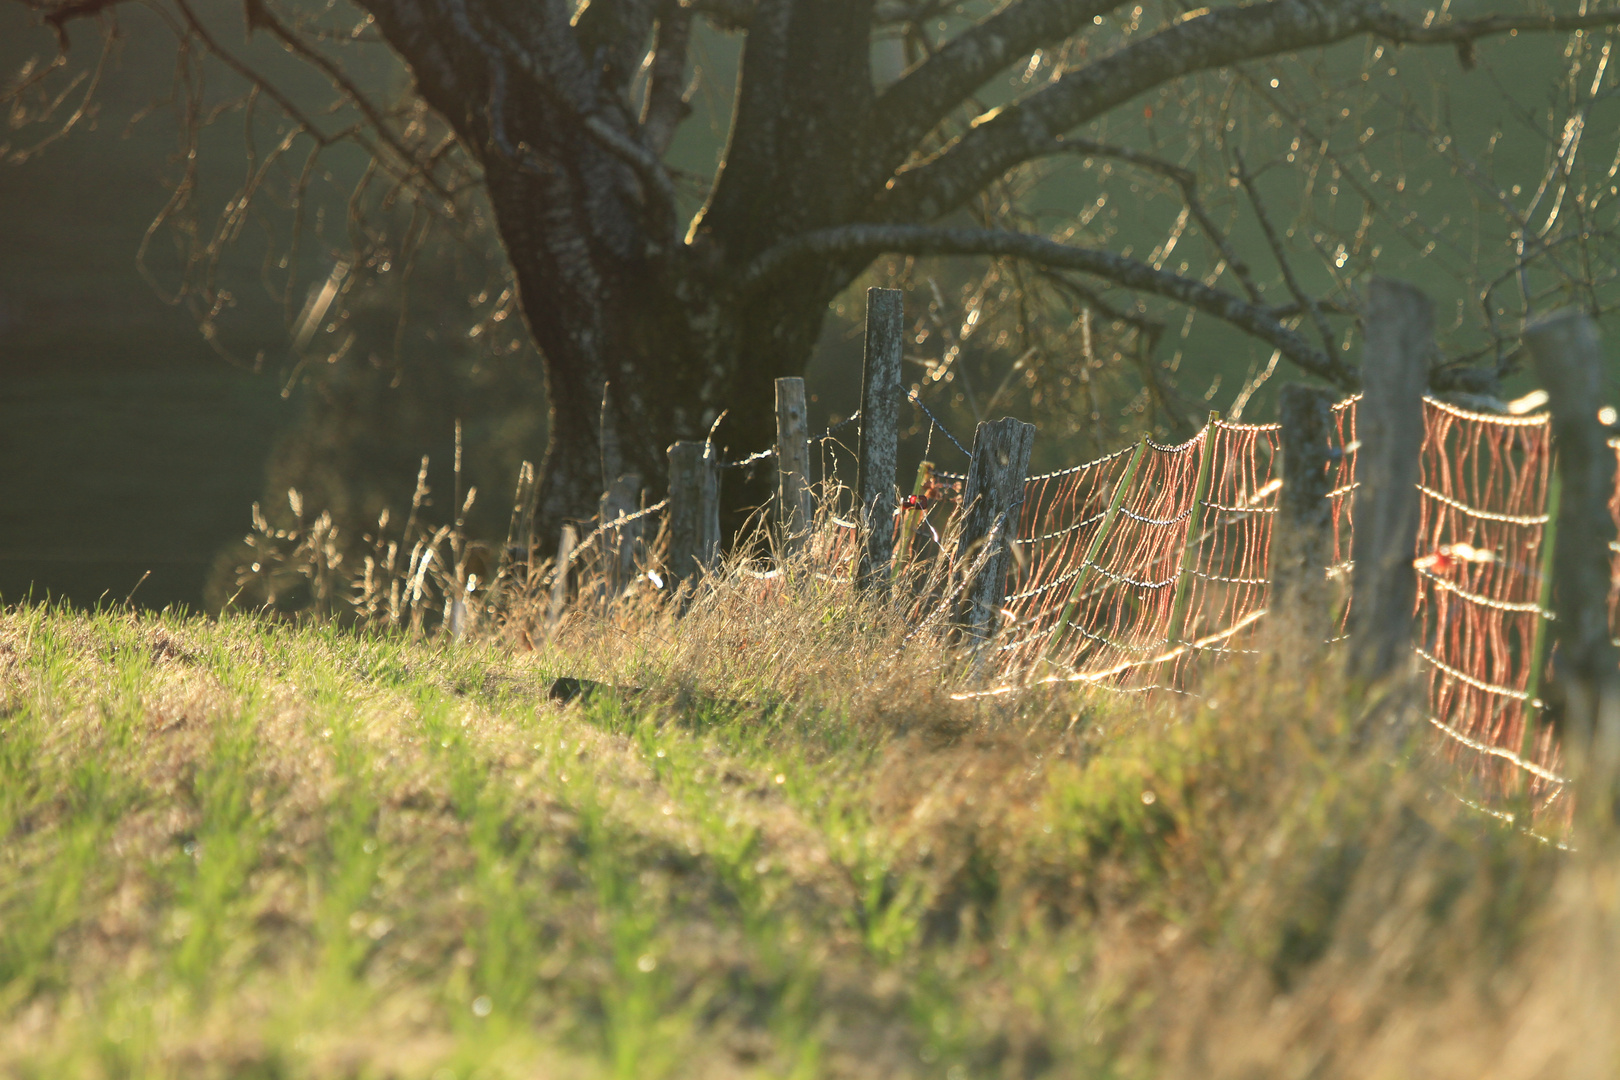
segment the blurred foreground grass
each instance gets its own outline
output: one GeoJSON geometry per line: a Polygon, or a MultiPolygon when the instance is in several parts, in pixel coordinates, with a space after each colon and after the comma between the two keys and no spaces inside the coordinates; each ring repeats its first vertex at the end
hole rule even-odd
{"type": "Polygon", "coordinates": [[[1210,676],[1201,699],[1152,702],[1077,689],[954,702],[961,662],[944,651],[900,647],[904,629],[811,583],[787,598],[740,577],[723,583],[678,624],[658,613],[576,614],[537,652],[500,634],[456,646],[319,626],[23,607],[0,614],[0,1075],[11,1077],[948,1077],[1612,1077],[1620,974],[1614,845],[1594,836],[1568,854],[1462,806],[1448,767],[1383,736],[1358,749],[1351,698],[1331,676],[1268,657],[1210,676]],[[556,705],[546,691],[559,673],[649,690],[556,705]]]}

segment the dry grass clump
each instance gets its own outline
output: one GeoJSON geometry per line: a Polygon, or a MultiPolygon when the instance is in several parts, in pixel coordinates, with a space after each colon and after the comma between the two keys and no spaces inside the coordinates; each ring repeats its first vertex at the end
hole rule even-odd
{"type": "Polygon", "coordinates": [[[1612,837],[1591,834],[1569,854],[1472,811],[1447,792],[1457,782],[1399,722],[1369,729],[1360,700],[1325,661],[1303,662],[1275,646],[1254,663],[1209,671],[1196,698],[1146,700],[1100,688],[1047,688],[987,698],[952,695],[989,677],[929,614],[949,600],[950,582],[924,584],[926,602],[886,606],[857,599],[823,567],[790,563],[773,578],[737,559],[678,605],[641,592],[578,605],[552,623],[547,589],[453,635],[228,616],[219,620],[22,607],[0,617],[0,1076],[636,1077],[1577,1077],[1615,1072],[1617,867],[1612,837]],[[555,676],[593,679],[608,688],[564,705],[547,694],[555,676]]]}

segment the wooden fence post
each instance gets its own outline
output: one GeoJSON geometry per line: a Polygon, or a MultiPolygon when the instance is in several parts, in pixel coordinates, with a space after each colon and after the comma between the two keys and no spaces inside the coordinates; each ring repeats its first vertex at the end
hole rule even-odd
{"type": "Polygon", "coordinates": [[[673,584],[690,578],[711,567],[720,552],[718,459],[707,442],[679,441],[668,447],[669,487],[667,514],[669,542],[669,573],[673,584]]]}
{"type": "Polygon", "coordinates": [[[533,463],[523,460],[520,469],[504,556],[505,563],[510,566],[522,565],[521,573],[526,583],[533,555],[533,524],[535,508],[536,475],[533,463]]]}
{"type": "Polygon", "coordinates": [[[1553,631],[1557,643],[1551,688],[1555,705],[1550,714],[1575,755],[1592,754],[1603,773],[1613,772],[1620,736],[1620,655],[1611,641],[1607,605],[1611,584],[1611,547],[1616,531],[1607,505],[1614,492],[1616,460],[1596,411],[1603,398],[1603,357],[1596,326],[1583,311],[1563,309],[1527,326],[1522,336],[1549,400],[1560,487],[1553,558],[1553,631]]]}
{"type": "Polygon", "coordinates": [[[901,389],[901,363],[904,328],[901,291],[874,287],[867,290],[866,332],[858,447],[857,482],[861,539],[856,581],[859,588],[885,595],[889,586],[894,534],[896,460],[901,389]]]}
{"type": "Polygon", "coordinates": [[[577,532],[573,524],[564,524],[561,530],[558,551],[553,570],[544,633],[549,637],[556,629],[567,601],[569,569],[577,542],[577,532]]]}
{"type": "Polygon", "coordinates": [[[809,475],[810,464],[805,386],[802,378],[788,377],[775,379],[775,399],[777,430],[776,457],[778,479],[777,506],[782,552],[789,555],[799,550],[811,525],[813,513],[809,475]]]}
{"type": "Polygon", "coordinates": [[[1036,427],[1010,417],[977,425],[972,456],[962,497],[964,510],[956,554],[956,565],[966,567],[984,558],[976,578],[967,584],[959,623],[973,638],[988,638],[995,630],[1005,590],[1006,572],[1011,549],[1010,538],[1015,534],[1036,427]]]}
{"type": "Polygon", "coordinates": [[[1282,483],[1273,533],[1270,609],[1285,634],[1301,635],[1304,644],[1311,647],[1326,641],[1330,624],[1329,599],[1325,571],[1332,561],[1332,506],[1330,502],[1334,390],[1301,384],[1283,386],[1279,402],[1282,483]]]}
{"type": "Polygon", "coordinates": [[[635,555],[643,533],[644,519],[639,518],[618,526],[611,524],[622,517],[636,513],[639,509],[642,478],[631,472],[616,478],[600,498],[598,522],[606,530],[603,538],[604,578],[608,588],[607,600],[611,601],[624,591],[635,577],[635,555]]]}
{"type": "Polygon", "coordinates": [[[1384,678],[1411,662],[1416,579],[1413,565],[1419,516],[1419,462],[1424,433],[1423,399],[1433,347],[1433,301],[1410,284],[1376,277],[1370,283],[1364,333],[1363,392],[1356,419],[1359,438],[1354,514],[1355,521],[1349,663],[1353,676],[1368,681],[1384,678]]]}

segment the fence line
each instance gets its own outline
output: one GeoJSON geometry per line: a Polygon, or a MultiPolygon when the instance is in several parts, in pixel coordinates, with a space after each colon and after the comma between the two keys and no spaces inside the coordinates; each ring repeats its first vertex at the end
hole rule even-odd
{"type": "MultiPolygon", "coordinates": [[[[1199,656],[1248,653],[1269,599],[1271,540],[1280,487],[1277,425],[1237,425],[1216,420],[1180,447],[1149,442],[1074,468],[1029,478],[1018,541],[1025,556],[1009,581],[1001,672],[1015,683],[1082,681],[1123,691],[1189,690],[1199,656]],[[1207,486],[1196,480],[1207,457],[1207,486]]],[[[1538,817],[1562,817],[1567,810],[1562,755],[1550,726],[1538,723],[1540,667],[1545,662],[1552,451],[1548,416],[1502,416],[1474,412],[1431,398],[1424,403],[1425,434],[1420,471],[1416,655],[1427,675],[1430,721],[1444,736],[1444,752],[1491,793],[1528,793],[1538,817]]],[[[1329,464],[1333,562],[1323,572],[1342,581],[1353,564],[1357,397],[1333,406],[1336,448],[1329,464]]],[[[1341,636],[1349,608],[1349,589],[1342,589],[1335,621],[1341,636]]],[[[1610,611],[1620,609],[1619,584],[1610,593],[1610,611]]],[[[1615,545],[1615,578],[1620,584],[1620,547],[1615,545]]],[[[1610,509],[1620,522],[1619,486],[1610,509]]]]}
{"type": "MultiPolygon", "coordinates": [[[[1281,506],[1281,426],[1231,423],[1212,416],[1203,429],[1180,445],[1161,445],[1148,438],[1083,464],[1028,477],[994,510],[1015,527],[987,532],[985,544],[1011,547],[1004,578],[974,586],[999,609],[986,656],[1001,685],[975,694],[1004,694],[1032,685],[1079,681],[1122,692],[1191,692],[1206,660],[1252,653],[1271,600],[1274,526],[1281,506]]],[[[1442,751],[1489,795],[1527,798],[1537,820],[1567,821],[1570,807],[1561,746],[1541,714],[1550,638],[1552,555],[1559,494],[1549,415],[1498,415],[1424,397],[1418,471],[1413,653],[1427,683],[1428,715],[1442,751]]],[[[893,432],[867,431],[900,406],[902,391],[891,373],[864,390],[862,410],[815,439],[803,434],[802,416],[786,427],[804,447],[773,447],[724,464],[698,443],[714,480],[702,496],[717,505],[719,469],[765,461],[809,463],[812,443],[821,451],[815,520],[802,539],[817,580],[886,594],[896,578],[965,580],[1004,561],[993,547],[944,541],[963,523],[965,475],[943,472],[924,462],[910,496],[894,490],[893,432]],[[834,434],[859,416],[872,475],[863,485],[887,499],[852,492],[833,458],[850,452],[834,434]],[[929,520],[940,504],[954,504],[950,523],[929,520]],[[872,512],[899,494],[894,513],[872,512]],[[896,541],[892,556],[879,541],[885,533],[896,541]]],[[[1351,607],[1360,395],[1332,404],[1325,470],[1331,557],[1323,572],[1333,610],[1323,629],[1329,644],[1345,640],[1351,607]]],[[[580,548],[617,542],[625,528],[662,509],[666,528],[684,513],[674,485],[666,502],[602,523],[580,548]]],[[[1609,626],[1620,625],[1620,542],[1610,554],[1609,626]]],[[[912,393],[904,394],[963,454],[974,455],[912,393]]],[[[1607,508],[1620,525],[1619,482],[1607,508]]],[[[1620,438],[1608,442],[1620,466],[1620,438]]]]}

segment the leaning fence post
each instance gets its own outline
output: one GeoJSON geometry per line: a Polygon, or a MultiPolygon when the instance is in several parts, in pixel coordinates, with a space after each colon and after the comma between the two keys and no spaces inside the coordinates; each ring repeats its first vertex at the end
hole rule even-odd
{"type": "Polygon", "coordinates": [[[526,582],[530,564],[532,560],[533,524],[535,508],[536,476],[533,464],[528,461],[522,461],[520,468],[504,555],[505,563],[510,566],[521,564],[526,582]]]}
{"type": "Polygon", "coordinates": [[[1007,566],[1011,548],[1007,537],[1017,531],[1017,510],[1023,499],[1028,464],[1036,428],[1011,417],[992,422],[981,422],[976,429],[972,456],[962,497],[963,515],[956,553],[956,565],[967,567],[980,562],[977,577],[966,586],[960,624],[973,637],[986,638],[993,632],[1004,595],[1007,566]]]}
{"type": "Polygon", "coordinates": [[[860,588],[885,594],[889,583],[895,508],[895,481],[901,387],[902,338],[904,334],[902,292],[874,287],[867,290],[866,332],[858,447],[857,484],[861,541],[856,580],[860,588]]]}
{"type": "Polygon", "coordinates": [[[1279,414],[1282,483],[1272,539],[1270,610],[1287,617],[1280,621],[1288,634],[1298,633],[1305,644],[1313,646],[1327,640],[1329,624],[1329,596],[1325,571],[1332,561],[1331,461],[1334,430],[1332,408],[1337,395],[1331,389],[1292,383],[1281,388],[1279,414]]]}
{"type": "Polygon", "coordinates": [[[1219,413],[1212,411],[1208,415],[1196,478],[1188,513],[1188,525],[1178,568],[1172,601],[1171,617],[1167,628],[1166,643],[1173,646],[1181,643],[1192,590],[1193,565],[1202,539],[1204,505],[1207,499],[1218,428],[1219,413]]]}
{"type": "Polygon", "coordinates": [[[1080,606],[1086,595],[1090,572],[1095,566],[1122,506],[1131,491],[1135,476],[1149,446],[1148,434],[1143,432],[1115,486],[1108,505],[1079,565],[1068,597],[1048,640],[1046,651],[1048,656],[1055,652],[1080,610],[1080,606]]]}
{"type": "Polygon", "coordinates": [[[1413,566],[1419,517],[1419,464],[1424,432],[1423,399],[1433,347],[1433,304],[1427,296],[1412,285],[1376,277],[1370,283],[1365,320],[1362,398],[1358,404],[1357,427],[1361,444],[1357,456],[1349,665],[1355,677],[1369,681],[1388,676],[1410,660],[1413,634],[1416,576],[1413,566]]]}
{"type": "Polygon", "coordinates": [[[1602,772],[1613,771],[1620,748],[1620,656],[1611,640],[1607,609],[1615,528],[1607,505],[1614,492],[1616,460],[1596,413],[1603,394],[1603,357],[1596,326],[1585,312],[1563,309],[1527,327],[1522,336],[1548,397],[1561,491],[1557,508],[1552,599],[1557,647],[1552,690],[1559,703],[1552,716],[1576,754],[1593,753],[1602,772]]]}
{"type": "Polygon", "coordinates": [[[692,577],[711,566],[718,556],[720,539],[719,516],[719,478],[718,459],[708,442],[679,441],[668,447],[669,487],[667,514],[669,542],[669,573],[674,584],[692,577]]]}
{"type": "MultiPolygon", "coordinates": [[[[1561,505],[1561,481],[1556,468],[1549,478],[1546,508],[1547,521],[1543,527],[1540,555],[1537,566],[1539,577],[1535,625],[1528,659],[1520,754],[1526,761],[1532,757],[1539,718],[1548,716],[1542,693],[1542,684],[1552,637],[1551,616],[1554,580],[1556,571],[1557,526],[1561,505]]],[[[1522,774],[1527,782],[1529,774],[1522,774]]]]}
{"type": "Polygon", "coordinates": [[[598,520],[605,533],[603,541],[605,579],[608,587],[608,600],[615,598],[629,585],[635,574],[635,555],[643,530],[644,519],[637,518],[616,526],[613,522],[638,512],[642,480],[638,474],[630,473],[617,477],[600,498],[598,520]]]}
{"type": "Polygon", "coordinates": [[[810,462],[805,387],[803,378],[788,377],[775,379],[775,399],[777,430],[776,457],[778,480],[778,517],[783,554],[791,554],[801,547],[811,523],[813,511],[809,481],[810,462]]]}

